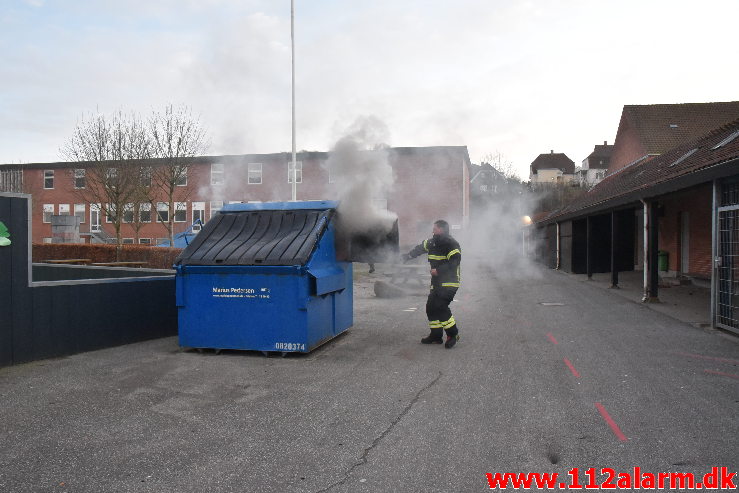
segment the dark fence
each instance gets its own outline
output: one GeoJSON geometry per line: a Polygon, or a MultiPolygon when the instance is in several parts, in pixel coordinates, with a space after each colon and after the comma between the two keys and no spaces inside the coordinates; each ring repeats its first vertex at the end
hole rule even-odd
{"type": "MultiPolygon", "coordinates": [[[[58,280],[32,282],[30,276],[30,195],[0,194],[0,219],[9,231],[11,244],[0,248],[0,367],[43,358],[55,357],[177,334],[177,315],[174,301],[175,285],[174,276],[159,272],[147,272],[137,269],[137,275],[148,274],[148,277],[109,279],[58,280]]],[[[82,277],[80,268],[67,269],[43,267],[35,273],[39,278],[82,277]]],[[[103,273],[105,269],[88,268],[88,272],[103,273]]],[[[126,270],[109,269],[119,275],[126,270]]]]}

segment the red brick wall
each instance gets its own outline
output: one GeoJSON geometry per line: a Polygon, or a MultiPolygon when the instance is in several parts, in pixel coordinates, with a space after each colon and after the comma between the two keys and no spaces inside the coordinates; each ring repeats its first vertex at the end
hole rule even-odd
{"type": "Polygon", "coordinates": [[[702,186],[673,194],[659,201],[664,207],[664,216],[660,218],[659,248],[668,252],[669,258],[669,269],[673,271],[679,271],[681,263],[680,232],[681,213],[687,212],[689,217],[689,274],[705,277],[711,277],[711,243],[712,225],[711,220],[712,198],[712,187],[709,183],[702,186]]]}
{"type": "Polygon", "coordinates": [[[644,156],[647,152],[642,146],[637,133],[633,127],[628,123],[627,119],[622,117],[617,136],[615,141],[610,163],[608,169],[609,174],[644,156]]]}
{"type": "Polygon", "coordinates": [[[459,232],[456,226],[464,227],[466,212],[469,207],[468,183],[470,178],[465,172],[466,164],[461,162],[457,163],[444,159],[425,156],[408,156],[394,163],[396,182],[395,188],[388,198],[388,209],[397,212],[399,217],[400,242],[402,246],[414,245],[431,236],[433,221],[440,219],[446,220],[452,228],[452,236],[459,232]]]}

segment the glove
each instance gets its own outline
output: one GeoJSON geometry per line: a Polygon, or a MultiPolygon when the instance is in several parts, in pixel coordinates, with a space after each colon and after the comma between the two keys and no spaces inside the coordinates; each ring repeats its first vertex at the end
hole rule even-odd
{"type": "Polygon", "coordinates": [[[403,263],[407,263],[411,258],[409,254],[405,253],[401,255],[401,259],[403,263]]]}

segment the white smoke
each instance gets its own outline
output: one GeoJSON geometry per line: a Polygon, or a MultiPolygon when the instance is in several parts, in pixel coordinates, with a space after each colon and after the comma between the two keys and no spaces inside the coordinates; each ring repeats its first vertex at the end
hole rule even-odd
{"type": "Polygon", "coordinates": [[[388,194],[392,189],[394,182],[393,170],[388,158],[387,144],[389,133],[385,124],[375,117],[359,117],[347,130],[344,136],[335,143],[325,164],[329,171],[331,178],[330,188],[332,195],[341,202],[338,209],[339,219],[338,226],[342,233],[350,236],[356,233],[379,232],[389,232],[398,216],[386,208],[388,194]]]}
{"type": "Polygon", "coordinates": [[[535,239],[529,234],[532,227],[527,225],[526,217],[531,215],[535,208],[537,198],[527,190],[514,183],[484,203],[474,208],[469,227],[459,238],[463,253],[463,270],[469,272],[485,271],[487,275],[507,279],[540,277],[540,272],[531,256],[536,249],[535,239]]]}

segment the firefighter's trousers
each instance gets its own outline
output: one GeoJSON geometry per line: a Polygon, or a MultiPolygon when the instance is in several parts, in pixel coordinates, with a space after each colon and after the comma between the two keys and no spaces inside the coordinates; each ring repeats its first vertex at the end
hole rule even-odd
{"type": "Polygon", "coordinates": [[[457,292],[457,288],[445,287],[433,287],[428,296],[426,307],[426,312],[429,323],[429,327],[432,331],[435,329],[444,329],[452,335],[456,335],[456,323],[449,306],[457,292]]]}

